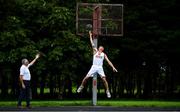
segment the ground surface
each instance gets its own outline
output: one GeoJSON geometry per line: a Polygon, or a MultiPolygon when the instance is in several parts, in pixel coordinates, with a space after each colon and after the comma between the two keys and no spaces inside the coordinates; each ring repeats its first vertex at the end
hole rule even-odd
{"type": "Polygon", "coordinates": [[[33,107],[30,109],[22,108],[24,109],[19,109],[15,107],[0,107],[0,111],[49,111],[47,112],[54,111],[74,111],[78,112],[85,111],[91,112],[102,111],[158,111],[156,112],[161,111],[180,111],[180,107],[172,107],[172,108],[170,107],[166,108],[154,107],[120,107],[104,106],[61,106],[59,107],[33,107]]]}

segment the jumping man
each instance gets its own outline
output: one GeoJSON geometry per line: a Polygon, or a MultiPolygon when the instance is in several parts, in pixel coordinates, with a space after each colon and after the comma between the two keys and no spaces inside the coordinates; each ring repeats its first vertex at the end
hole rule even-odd
{"type": "Polygon", "coordinates": [[[117,70],[108,58],[106,54],[104,52],[103,54],[104,48],[105,47],[101,46],[97,49],[94,44],[93,41],[92,37],[92,33],[93,32],[89,31],[89,35],[91,44],[93,49],[93,64],[87,75],[86,75],[82,81],[81,85],[80,86],[77,91],[79,93],[81,92],[84,87],[85,84],[87,80],[88,80],[91,76],[92,78],[94,73],[98,73],[103,81],[104,83],[104,85],[106,89],[106,93],[108,98],[112,97],[111,96],[109,89],[107,79],[106,81],[106,76],[103,69],[103,63],[104,57],[105,59],[112,68],[114,72],[118,72],[117,70]]]}

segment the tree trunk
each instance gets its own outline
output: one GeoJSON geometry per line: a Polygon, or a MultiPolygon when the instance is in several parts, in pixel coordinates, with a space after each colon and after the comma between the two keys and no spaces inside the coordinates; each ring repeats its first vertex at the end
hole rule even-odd
{"type": "Polygon", "coordinates": [[[40,83],[40,96],[43,97],[44,95],[45,82],[45,78],[43,73],[42,76],[40,83]]]}
{"type": "Polygon", "coordinates": [[[51,75],[49,74],[50,79],[49,80],[49,84],[50,96],[53,96],[54,94],[54,83],[53,76],[55,75],[51,75]]]}
{"type": "Polygon", "coordinates": [[[146,75],[144,81],[144,87],[143,94],[144,98],[151,98],[152,92],[152,78],[150,73],[149,75],[148,71],[145,75],[146,75]]]}
{"type": "Polygon", "coordinates": [[[8,81],[9,69],[8,69],[4,67],[2,69],[2,80],[1,93],[2,97],[4,98],[8,96],[8,81]]]}

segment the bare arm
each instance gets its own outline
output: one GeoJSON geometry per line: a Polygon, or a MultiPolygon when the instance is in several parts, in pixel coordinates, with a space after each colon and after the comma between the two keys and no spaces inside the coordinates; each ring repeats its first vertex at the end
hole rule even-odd
{"type": "Polygon", "coordinates": [[[29,66],[33,65],[40,56],[41,55],[37,54],[34,60],[29,63],[29,66]]]}
{"type": "Polygon", "coordinates": [[[97,51],[97,48],[95,46],[94,41],[93,43],[92,33],[93,32],[89,31],[89,35],[90,41],[93,49],[93,53],[94,55],[97,51]]]}
{"type": "Polygon", "coordinates": [[[18,78],[20,78],[20,82],[22,86],[23,90],[25,87],[23,80],[23,75],[19,75],[21,76],[18,78]]]}
{"type": "Polygon", "coordinates": [[[117,70],[112,63],[108,58],[106,54],[105,55],[105,59],[112,68],[114,72],[119,72],[117,70]]]}

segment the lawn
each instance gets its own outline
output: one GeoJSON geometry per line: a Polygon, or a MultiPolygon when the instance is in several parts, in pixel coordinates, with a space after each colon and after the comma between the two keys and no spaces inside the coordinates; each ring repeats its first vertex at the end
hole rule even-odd
{"type": "MultiPolygon", "coordinates": [[[[126,107],[180,107],[180,101],[154,101],[140,100],[136,101],[138,100],[121,100],[117,101],[116,99],[116,101],[112,100],[101,100],[97,102],[97,105],[100,106],[109,106],[126,107]]],[[[85,100],[70,100],[66,101],[33,101],[30,103],[34,106],[32,107],[49,107],[66,106],[92,106],[91,101],[85,100]]],[[[13,107],[17,105],[17,101],[0,101],[0,107],[6,107],[8,106],[13,107]]],[[[23,105],[25,105],[25,102],[23,102],[23,105]]]]}

